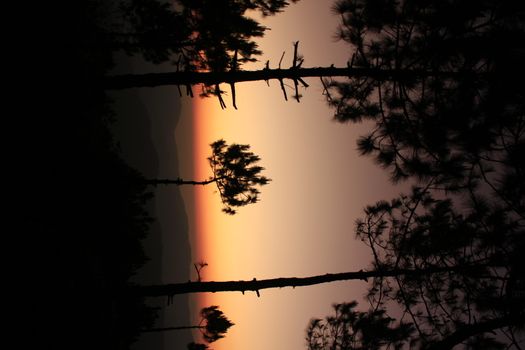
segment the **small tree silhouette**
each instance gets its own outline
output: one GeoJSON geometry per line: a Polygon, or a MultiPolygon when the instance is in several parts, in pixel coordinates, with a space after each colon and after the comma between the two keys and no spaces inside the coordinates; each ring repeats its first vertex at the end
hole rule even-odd
{"type": "Polygon", "coordinates": [[[219,307],[214,305],[201,309],[201,316],[202,318],[201,323],[205,320],[206,325],[200,329],[206,342],[211,343],[223,337],[229,328],[235,324],[228,320],[222,311],[217,308],[219,307]]]}
{"type": "Polygon", "coordinates": [[[379,349],[392,347],[396,349],[400,349],[410,341],[410,337],[414,330],[411,324],[400,322],[394,322],[397,320],[389,317],[384,309],[371,309],[364,312],[356,310],[357,302],[334,304],[333,307],[335,314],[327,317],[323,320],[315,318],[310,321],[306,331],[306,341],[308,350],[341,350],[364,349],[379,349]]]}
{"type": "MultiPolygon", "coordinates": [[[[211,343],[223,338],[230,327],[234,325],[215,304],[201,309],[200,316],[201,314],[201,320],[198,325],[190,326],[168,327],[158,328],[154,328],[143,330],[143,332],[160,332],[172,330],[195,329],[200,329],[204,339],[207,343],[211,343]]],[[[197,348],[202,348],[202,344],[190,343],[189,346],[197,346],[197,348]]]]}
{"type": "Polygon", "coordinates": [[[212,154],[208,159],[211,168],[214,175],[207,180],[201,181],[186,181],[180,178],[174,180],[170,179],[156,179],[146,180],[147,183],[156,186],[160,184],[193,185],[206,185],[212,183],[216,184],[220,194],[222,202],[224,206],[222,211],[233,216],[236,212],[232,207],[240,207],[248,204],[257,202],[260,192],[257,187],[267,184],[272,180],[259,174],[264,168],[255,164],[259,163],[260,157],[249,151],[250,145],[232,144],[228,146],[224,140],[220,139],[211,144],[212,154]]]}
{"type": "Polygon", "coordinates": [[[249,145],[244,145],[234,144],[227,146],[226,142],[221,139],[211,144],[212,150],[212,154],[208,159],[211,168],[214,174],[214,179],[218,188],[224,206],[223,211],[228,214],[232,215],[237,212],[231,207],[240,207],[248,204],[257,202],[260,192],[256,187],[268,184],[271,180],[259,174],[264,168],[255,164],[261,159],[256,155],[249,151],[249,145]]]}

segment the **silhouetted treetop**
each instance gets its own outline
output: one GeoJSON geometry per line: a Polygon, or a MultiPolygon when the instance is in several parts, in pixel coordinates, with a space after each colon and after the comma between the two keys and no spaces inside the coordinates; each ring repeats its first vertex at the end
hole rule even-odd
{"type": "Polygon", "coordinates": [[[120,7],[123,16],[119,28],[111,33],[115,47],[123,49],[129,54],[141,54],[145,59],[154,63],[172,61],[182,70],[194,71],[199,70],[224,71],[246,62],[255,60],[253,56],[262,54],[253,38],[262,37],[267,28],[248,15],[247,11],[256,11],[265,16],[273,15],[281,11],[289,5],[290,1],[276,0],[176,0],[170,3],[157,0],[121,0],[120,7]],[[233,63],[234,53],[238,53],[239,58],[233,63]]]}
{"type": "Polygon", "coordinates": [[[211,144],[212,154],[208,159],[211,168],[214,174],[214,178],[224,205],[223,212],[230,214],[234,214],[237,212],[232,207],[240,207],[248,204],[257,202],[260,194],[258,187],[266,185],[272,180],[259,174],[265,169],[257,164],[261,159],[251,151],[249,145],[233,144],[228,146],[224,140],[218,140],[211,144]]]}
{"type": "Polygon", "coordinates": [[[261,158],[250,151],[250,145],[235,144],[227,145],[225,141],[221,139],[211,143],[212,153],[207,159],[214,175],[208,179],[203,181],[184,180],[180,178],[174,179],[154,179],[144,180],[145,183],[156,186],[173,184],[178,185],[204,185],[215,183],[219,191],[224,206],[222,210],[226,213],[232,215],[236,213],[233,207],[238,207],[257,202],[260,194],[259,187],[266,185],[272,180],[260,174],[265,169],[257,164],[261,158]]]}
{"type": "Polygon", "coordinates": [[[341,122],[368,122],[371,130],[357,141],[360,154],[372,156],[377,163],[389,171],[393,181],[410,180],[415,185],[410,193],[366,207],[364,217],[357,221],[356,234],[371,250],[373,256],[372,269],[387,271],[398,269],[441,269],[446,267],[477,266],[474,270],[457,269],[430,274],[386,276],[373,277],[367,297],[372,310],[386,310],[396,303],[402,313],[400,321],[412,324],[414,331],[408,340],[411,347],[422,349],[451,349],[462,344],[469,348],[518,348],[523,339],[524,302],[522,277],[516,277],[524,240],[525,216],[525,159],[516,155],[525,149],[525,91],[519,77],[524,76],[525,3],[518,1],[412,1],[350,0],[337,2],[333,10],[342,17],[338,37],[353,46],[355,53],[348,64],[354,68],[395,70],[401,73],[381,79],[371,75],[351,76],[346,79],[324,81],[329,104],[335,109],[335,119],[341,122]],[[403,74],[403,72],[447,72],[451,74],[403,74]]]}
{"type": "Polygon", "coordinates": [[[497,203],[465,209],[457,206],[452,199],[428,188],[415,187],[409,196],[403,195],[389,202],[381,201],[366,208],[364,218],[357,221],[356,230],[357,236],[370,247],[373,257],[370,273],[374,270],[367,296],[368,311],[356,311],[357,302],[334,304],[335,315],[310,321],[306,336],[308,348],[312,350],[345,349],[452,349],[462,347],[470,349],[519,349],[524,339],[525,293],[521,253],[523,246],[523,224],[514,214],[502,209],[497,203]],[[398,273],[411,271],[420,273],[398,273]]]}
{"type": "Polygon", "coordinates": [[[229,328],[234,325],[224,314],[221,310],[218,309],[218,306],[213,305],[202,309],[201,314],[202,321],[206,323],[204,327],[204,331],[202,332],[204,340],[209,343],[214,342],[223,337],[229,328]]]}
{"type": "Polygon", "coordinates": [[[408,344],[410,337],[414,330],[411,324],[400,322],[396,323],[394,319],[387,316],[385,310],[381,309],[371,309],[365,312],[355,310],[358,303],[354,302],[346,303],[334,304],[333,307],[335,314],[324,319],[312,319],[309,324],[306,331],[306,341],[308,350],[353,350],[362,349],[373,350],[391,347],[398,349],[402,348],[404,344],[408,344]]]}
{"type": "MultiPolygon", "coordinates": [[[[509,157],[513,149],[522,149],[523,97],[525,93],[517,77],[525,72],[521,62],[525,58],[524,41],[523,16],[525,4],[517,1],[367,1],[342,1],[336,3],[333,10],[342,17],[338,37],[352,45],[356,51],[348,65],[359,68],[394,69],[403,72],[455,72],[456,76],[403,74],[380,80],[373,76],[351,77],[347,80],[325,80],[329,104],[334,107],[336,120],[343,122],[372,121],[375,125],[368,134],[361,138],[358,145],[361,153],[374,156],[375,160],[391,172],[392,180],[397,181],[410,177],[428,179],[437,176],[436,182],[453,189],[463,186],[471,177],[471,166],[483,157],[493,164],[509,157]],[[507,149],[497,156],[493,150],[507,149]]],[[[476,169],[477,176],[481,176],[481,169],[476,169]]]]}
{"type": "Polygon", "coordinates": [[[291,1],[283,0],[239,0],[238,3],[242,3],[247,9],[259,11],[263,16],[273,15],[277,13],[281,12],[291,3],[295,3],[300,0],[289,0],[291,1]]]}
{"type": "Polygon", "coordinates": [[[523,340],[524,299],[523,276],[517,278],[518,258],[524,241],[523,230],[524,220],[500,198],[483,199],[481,191],[471,187],[451,195],[439,189],[432,189],[432,181],[425,187],[414,187],[410,195],[403,195],[389,202],[381,201],[366,208],[364,218],[357,221],[355,234],[372,250],[374,269],[387,271],[394,269],[438,269],[446,267],[478,266],[468,272],[460,268],[435,274],[401,275],[386,278],[379,275],[372,280],[367,297],[373,309],[385,309],[394,302],[401,308],[404,316],[400,319],[411,323],[415,329],[411,342],[424,349],[449,349],[458,344],[467,342],[475,348],[480,348],[489,343],[499,347],[512,346],[523,340]]]}
{"type": "MultiPolygon", "coordinates": [[[[208,344],[216,341],[219,339],[224,337],[228,329],[234,325],[217,306],[213,305],[208,307],[202,308],[200,312],[201,319],[198,325],[188,326],[163,327],[159,328],[151,328],[143,329],[142,332],[161,332],[178,330],[197,329],[200,331],[204,339],[208,344]]],[[[194,343],[189,343],[188,347],[199,349],[200,348],[207,348],[204,344],[194,343]]]]}
{"type": "Polygon", "coordinates": [[[255,60],[252,56],[262,54],[256,43],[251,38],[262,37],[266,29],[253,19],[244,15],[248,7],[238,6],[237,1],[223,0],[207,0],[201,1],[179,0],[184,9],[183,12],[188,19],[189,24],[192,29],[192,47],[183,48],[182,55],[189,63],[190,70],[201,70],[222,71],[229,69],[246,62],[255,60]],[[236,51],[239,55],[237,62],[233,63],[233,56],[236,51]]]}
{"type": "Polygon", "coordinates": [[[134,55],[138,54],[142,55],[145,60],[154,63],[160,63],[168,61],[178,54],[183,47],[191,43],[190,38],[192,34],[192,28],[187,24],[187,19],[181,11],[175,11],[172,4],[168,2],[155,0],[128,0],[124,1],[120,1],[120,8],[123,17],[119,25],[113,25],[113,30],[109,32],[109,40],[114,49],[121,49],[129,55],[134,55]]]}
{"type": "MultiPolygon", "coordinates": [[[[306,342],[308,350],[368,350],[391,349],[449,350],[463,344],[469,349],[503,349],[508,348],[499,341],[484,334],[491,333],[496,329],[515,324],[520,321],[515,317],[505,317],[488,320],[479,320],[469,324],[457,324],[457,330],[440,340],[434,341],[421,341],[414,325],[409,322],[398,321],[388,316],[384,309],[370,309],[364,312],[355,310],[357,302],[333,304],[335,315],[328,316],[324,319],[311,319],[306,331],[306,342]]],[[[519,344],[515,343],[516,347],[520,349],[519,344]]]]}

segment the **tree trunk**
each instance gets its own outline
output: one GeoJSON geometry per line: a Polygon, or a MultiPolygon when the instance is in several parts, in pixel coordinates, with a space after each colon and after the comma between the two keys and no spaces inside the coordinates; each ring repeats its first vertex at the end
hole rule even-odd
{"type": "Polygon", "coordinates": [[[227,292],[236,291],[240,292],[253,291],[259,296],[260,289],[307,286],[337,281],[352,280],[362,280],[366,281],[370,278],[378,277],[409,276],[418,276],[436,273],[460,271],[470,273],[474,273],[485,266],[478,265],[476,266],[469,265],[467,266],[441,267],[435,267],[424,269],[402,269],[380,270],[350,272],[322,275],[300,278],[295,277],[260,280],[254,279],[250,281],[194,282],[190,281],[185,283],[143,286],[134,286],[130,287],[132,293],[146,297],[172,296],[178,294],[213,292],[227,292]]]}
{"type": "Polygon", "coordinates": [[[178,178],[176,179],[153,179],[145,180],[146,184],[154,186],[163,185],[173,185],[171,184],[180,185],[206,185],[217,181],[219,179],[215,178],[208,180],[201,181],[185,180],[178,178]]]}
{"type": "Polygon", "coordinates": [[[138,87],[152,87],[164,85],[181,85],[188,86],[198,84],[214,85],[224,83],[233,84],[242,82],[278,80],[289,79],[295,80],[310,77],[369,77],[377,80],[398,79],[407,79],[417,77],[427,77],[432,76],[446,78],[460,78],[470,73],[446,72],[435,72],[423,70],[392,70],[373,68],[331,67],[301,68],[294,67],[287,69],[266,69],[251,71],[209,72],[175,72],[140,74],[133,74],[109,76],[105,79],[105,89],[122,89],[138,87]]]}
{"type": "Polygon", "coordinates": [[[160,332],[174,330],[178,330],[195,329],[199,329],[206,328],[203,326],[181,326],[177,327],[163,327],[157,328],[143,329],[141,332],[145,333],[150,332],[160,332]]]}

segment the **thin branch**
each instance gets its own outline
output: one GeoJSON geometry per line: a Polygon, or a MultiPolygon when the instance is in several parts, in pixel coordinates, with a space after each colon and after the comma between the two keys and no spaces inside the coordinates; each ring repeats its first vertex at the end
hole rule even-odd
{"type": "Polygon", "coordinates": [[[283,51],[282,55],[279,61],[278,68],[281,69],[281,64],[285,54],[285,51],[283,51]]]}
{"type": "Polygon", "coordinates": [[[225,109],[226,108],[226,104],[223,98],[222,97],[222,91],[221,91],[219,86],[218,83],[215,87],[215,93],[220,103],[221,109],[225,109]]]}
{"type": "Polygon", "coordinates": [[[234,109],[236,109],[237,111],[236,98],[236,94],[235,85],[236,84],[232,83],[230,85],[232,97],[232,102],[234,109]]]}
{"type": "Polygon", "coordinates": [[[284,95],[284,98],[287,102],[288,100],[287,95],[283,79],[279,79],[280,85],[284,95]]]}

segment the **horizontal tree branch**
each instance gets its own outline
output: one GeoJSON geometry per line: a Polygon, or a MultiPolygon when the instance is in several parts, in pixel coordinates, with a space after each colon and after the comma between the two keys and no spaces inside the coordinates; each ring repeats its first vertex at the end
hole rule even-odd
{"type": "Polygon", "coordinates": [[[152,87],[166,85],[192,85],[199,84],[212,85],[224,83],[233,84],[241,82],[278,80],[289,79],[296,80],[309,77],[368,77],[380,80],[395,79],[399,80],[420,77],[461,78],[468,76],[479,76],[480,74],[468,72],[457,72],[414,70],[369,68],[337,67],[327,67],[305,68],[294,67],[287,69],[266,69],[251,71],[205,72],[190,72],[186,71],[178,72],[116,75],[105,77],[104,88],[109,89],[123,89],[137,87],[152,87]]]}
{"type": "Polygon", "coordinates": [[[446,272],[455,272],[472,273],[484,267],[479,265],[462,265],[464,266],[442,267],[432,267],[424,269],[401,269],[361,271],[319,275],[301,278],[296,277],[268,279],[264,280],[238,281],[225,281],[217,282],[213,281],[205,282],[200,281],[192,282],[160,285],[140,286],[134,286],[130,287],[133,293],[137,295],[149,297],[170,296],[178,294],[212,292],[210,293],[238,291],[243,293],[247,291],[252,291],[258,293],[261,289],[292,287],[292,288],[346,280],[362,280],[366,281],[370,278],[379,277],[408,276],[418,276],[446,272]]]}

